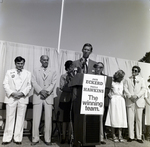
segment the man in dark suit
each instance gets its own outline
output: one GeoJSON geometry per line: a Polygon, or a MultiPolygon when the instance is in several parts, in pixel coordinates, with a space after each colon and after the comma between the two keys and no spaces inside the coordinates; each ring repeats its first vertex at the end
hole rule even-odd
{"type": "Polygon", "coordinates": [[[83,73],[94,74],[94,69],[93,65],[97,63],[96,62],[90,59],[89,60],[89,56],[92,52],[93,48],[91,44],[88,43],[84,44],[84,45],[82,49],[83,54],[82,58],[79,59],[74,61],[73,64],[74,68],[77,68],[77,72],[79,73],[83,73]]]}
{"type": "MultiPolygon", "coordinates": [[[[77,87],[73,88],[73,98],[72,102],[73,120],[73,128],[74,142],[73,140],[74,147],[76,147],[80,144],[81,146],[82,142],[79,140],[83,140],[81,138],[83,137],[83,133],[81,133],[81,127],[84,122],[84,115],[82,115],[80,114],[81,98],[82,90],[81,85],[79,86],[75,86],[77,87]]],[[[81,73],[81,75],[79,74],[79,80],[81,80],[81,82],[83,77],[82,73],[87,74],[94,74],[94,69],[93,65],[97,63],[96,62],[90,59],[89,58],[89,57],[92,52],[93,48],[91,44],[87,43],[83,45],[82,52],[83,53],[82,58],[79,59],[74,61],[73,64],[74,71],[78,72],[77,73],[81,73]]]]}
{"type": "Polygon", "coordinates": [[[105,88],[104,103],[104,111],[103,115],[100,116],[101,123],[100,128],[100,140],[101,144],[106,144],[106,142],[104,142],[104,132],[106,132],[106,130],[103,124],[105,124],[105,122],[107,114],[109,102],[109,98],[108,94],[111,88],[112,81],[112,77],[106,76],[108,75],[103,74],[104,66],[105,65],[101,62],[97,62],[93,67],[95,68],[95,75],[101,75],[105,76],[106,80],[105,88]]]}

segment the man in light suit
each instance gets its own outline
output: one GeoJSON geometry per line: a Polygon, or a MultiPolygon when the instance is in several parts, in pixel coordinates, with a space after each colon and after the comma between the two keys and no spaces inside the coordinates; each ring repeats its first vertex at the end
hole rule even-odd
{"type": "Polygon", "coordinates": [[[44,134],[45,144],[47,145],[51,145],[51,141],[52,123],[52,112],[54,93],[54,89],[56,82],[56,71],[54,71],[48,68],[49,61],[49,57],[46,55],[42,55],[40,59],[40,61],[42,65],[40,68],[34,70],[33,76],[32,79],[32,84],[34,89],[33,102],[33,119],[32,138],[32,144],[30,145],[37,145],[35,144],[39,143],[39,126],[41,118],[42,111],[42,107],[44,106],[45,114],[45,121],[44,134]]]}
{"type": "Polygon", "coordinates": [[[79,73],[83,73],[94,74],[94,69],[93,65],[97,63],[96,62],[90,59],[89,60],[89,56],[92,52],[93,48],[91,44],[88,43],[84,44],[84,45],[82,49],[83,54],[82,58],[74,61],[73,63],[73,67],[76,68],[77,68],[77,72],[79,73]]]}
{"type": "Polygon", "coordinates": [[[28,102],[28,95],[31,88],[31,73],[23,68],[25,63],[25,59],[20,56],[17,56],[14,61],[16,66],[16,69],[12,69],[7,71],[5,77],[5,78],[3,83],[6,94],[5,98],[4,103],[6,103],[6,123],[3,137],[3,141],[2,144],[5,145],[10,143],[13,137],[16,144],[21,145],[23,133],[24,124],[25,114],[28,102]],[[16,112],[16,108],[17,110],[17,115],[16,112]],[[15,116],[16,118],[16,123],[15,120],[15,116]],[[13,135],[13,130],[14,130],[14,134],[13,135]],[[15,124],[15,128],[14,128],[14,124],[15,124]]]}
{"type": "Polygon", "coordinates": [[[126,79],[124,83],[124,89],[126,101],[127,110],[128,118],[128,123],[129,137],[128,142],[132,142],[134,139],[134,120],[136,123],[136,134],[137,142],[142,143],[143,143],[142,138],[141,140],[142,134],[142,117],[143,109],[145,106],[144,94],[146,90],[146,86],[143,78],[139,76],[139,74],[141,70],[139,66],[133,66],[132,69],[132,76],[126,79]]]}

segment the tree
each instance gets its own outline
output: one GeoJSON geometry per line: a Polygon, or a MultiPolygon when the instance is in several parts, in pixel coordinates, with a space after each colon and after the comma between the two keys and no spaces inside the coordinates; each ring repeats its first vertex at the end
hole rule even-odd
{"type": "Polygon", "coordinates": [[[150,52],[146,52],[145,56],[138,61],[141,62],[150,63],[150,52]]]}

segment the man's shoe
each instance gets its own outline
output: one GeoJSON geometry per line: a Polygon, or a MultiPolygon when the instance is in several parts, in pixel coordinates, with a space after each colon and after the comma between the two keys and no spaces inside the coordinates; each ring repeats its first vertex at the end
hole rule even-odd
{"type": "Polygon", "coordinates": [[[143,141],[139,139],[137,139],[137,142],[142,143],[143,143],[143,141]]]}
{"type": "Polygon", "coordinates": [[[117,137],[115,135],[113,138],[113,142],[116,143],[120,142],[119,141],[117,137]]]}
{"type": "Polygon", "coordinates": [[[119,139],[119,142],[124,143],[125,142],[124,139],[119,139]]]}
{"type": "Polygon", "coordinates": [[[45,142],[45,144],[49,146],[53,144],[50,142],[45,142]]]}
{"type": "Polygon", "coordinates": [[[6,145],[11,143],[11,141],[9,142],[2,142],[2,145],[6,145]]]}
{"type": "Polygon", "coordinates": [[[35,142],[33,142],[32,141],[31,146],[33,146],[39,143],[39,141],[35,142]]]}
{"type": "Polygon", "coordinates": [[[101,140],[101,144],[106,144],[106,142],[102,141],[101,140]]]}
{"type": "Polygon", "coordinates": [[[23,143],[21,142],[14,142],[18,145],[21,145],[23,143]]]}
{"type": "Polygon", "coordinates": [[[131,142],[135,140],[130,138],[126,141],[128,142],[131,142]]]}

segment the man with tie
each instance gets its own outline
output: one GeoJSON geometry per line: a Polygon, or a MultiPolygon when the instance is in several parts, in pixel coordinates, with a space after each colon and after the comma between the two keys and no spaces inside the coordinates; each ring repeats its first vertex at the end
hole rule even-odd
{"type": "Polygon", "coordinates": [[[133,66],[132,69],[132,76],[126,79],[124,83],[124,90],[126,101],[127,110],[128,118],[128,123],[129,137],[128,142],[132,142],[135,139],[134,134],[134,122],[136,122],[136,134],[137,142],[142,143],[143,143],[142,138],[141,140],[142,134],[142,118],[143,110],[145,106],[144,93],[145,95],[146,90],[146,86],[143,78],[139,76],[139,74],[141,70],[139,66],[133,66]]]}
{"type": "Polygon", "coordinates": [[[54,93],[54,89],[56,82],[56,71],[54,71],[48,67],[49,62],[49,58],[47,55],[43,55],[40,57],[40,61],[42,65],[40,68],[34,70],[32,80],[32,84],[34,89],[33,102],[33,119],[32,138],[32,144],[30,145],[37,145],[35,144],[39,143],[39,126],[41,118],[42,110],[42,109],[44,105],[45,116],[44,120],[45,120],[44,132],[44,136],[45,144],[47,145],[51,145],[51,141],[52,123],[52,112],[54,93]]]}
{"type": "MultiPolygon", "coordinates": [[[[83,123],[84,117],[85,116],[80,114],[81,98],[80,96],[81,94],[80,88],[74,87],[73,90],[73,98],[72,103],[73,119],[73,128],[74,142],[73,140],[74,147],[78,145],[80,141],[79,141],[81,138],[81,133],[82,135],[81,131],[80,124],[82,125],[83,123]]],[[[73,61],[73,68],[76,69],[77,69],[77,73],[92,74],[94,74],[94,69],[93,65],[97,63],[96,62],[90,59],[89,58],[90,54],[92,53],[93,49],[92,45],[88,43],[84,44],[84,45],[82,49],[82,54],[83,52],[82,58],[81,58],[77,60],[73,61]]]]}
{"type": "Polygon", "coordinates": [[[93,48],[91,44],[87,43],[85,44],[84,45],[82,49],[83,56],[79,60],[75,60],[73,63],[73,67],[76,68],[77,68],[78,72],[77,70],[78,73],[83,73],[94,74],[94,69],[93,65],[97,63],[96,62],[90,59],[89,60],[89,56],[92,52],[93,48]]]}
{"type": "Polygon", "coordinates": [[[6,94],[4,101],[5,104],[6,102],[6,120],[5,129],[4,131],[2,145],[10,144],[13,137],[15,143],[19,145],[21,145],[22,141],[24,124],[25,115],[29,97],[28,95],[30,90],[31,90],[31,73],[23,68],[25,63],[25,59],[20,56],[17,56],[14,61],[16,68],[7,71],[3,83],[6,94]],[[16,118],[16,123],[15,121],[16,118]]]}

